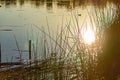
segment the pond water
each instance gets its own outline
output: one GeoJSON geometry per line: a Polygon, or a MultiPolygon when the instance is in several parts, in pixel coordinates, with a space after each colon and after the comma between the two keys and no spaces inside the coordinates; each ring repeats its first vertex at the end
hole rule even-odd
{"type": "MultiPolygon", "coordinates": [[[[54,37],[56,36],[56,34],[60,32],[62,26],[63,27],[68,25],[74,29],[70,31],[73,31],[77,28],[78,25],[82,31],[81,32],[82,35],[84,40],[82,41],[87,42],[92,42],[93,39],[94,41],[94,34],[96,34],[91,32],[96,32],[101,29],[108,28],[110,24],[114,21],[116,14],[116,5],[111,2],[107,2],[100,7],[98,4],[98,6],[91,4],[86,4],[80,0],[0,0],[0,41],[2,48],[2,61],[17,61],[19,56],[19,53],[18,48],[22,53],[22,59],[28,59],[28,40],[32,40],[33,45],[34,44],[38,44],[37,46],[41,47],[42,46],[41,42],[43,34],[39,29],[43,30],[54,37]],[[87,33],[83,32],[87,29],[86,26],[93,26],[89,29],[93,29],[87,33]],[[93,36],[93,38],[88,41],[85,41],[86,38],[88,38],[87,34],[92,34],[89,36],[93,36]]],[[[42,57],[43,54],[41,53],[43,52],[42,48],[39,48],[38,51],[39,52],[38,56],[41,57],[42,57]]]]}

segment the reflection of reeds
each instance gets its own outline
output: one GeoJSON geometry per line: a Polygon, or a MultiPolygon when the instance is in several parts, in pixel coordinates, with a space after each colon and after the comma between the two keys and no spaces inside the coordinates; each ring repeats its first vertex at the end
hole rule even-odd
{"type": "Polygon", "coordinates": [[[20,51],[19,44],[16,38],[15,34],[13,34],[15,41],[17,49],[18,49],[20,61],[22,60],[22,52],[20,51]]]}

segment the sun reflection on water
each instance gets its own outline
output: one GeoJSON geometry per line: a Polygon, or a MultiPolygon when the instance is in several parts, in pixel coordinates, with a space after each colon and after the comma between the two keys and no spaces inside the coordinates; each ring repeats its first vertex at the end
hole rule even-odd
{"type": "Polygon", "coordinates": [[[94,21],[91,22],[89,17],[87,17],[86,23],[82,26],[81,31],[81,38],[83,39],[83,43],[87,45],[92,45],[90,44],[95,43],[96,37],[95,33],[96,35],[95,31],[96,33],[96,29],[94,21]]]}
{"type": "Polygon", "coordinates": [[[84,39],[85,43],[90,44],[94,42],[95,40],[95,33],[94,32],[90,27],[89,25],[86,30],[82,35],[83,39],[84,39]]]}

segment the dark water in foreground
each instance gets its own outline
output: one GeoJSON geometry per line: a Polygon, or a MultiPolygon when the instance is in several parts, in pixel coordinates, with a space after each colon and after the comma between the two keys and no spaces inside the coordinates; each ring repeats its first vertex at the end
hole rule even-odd
{"type": "MultiPolygon", "coordinates": [[[[41,45],[42,47],[41,40],[43,35],[38,28],[34,27],[36,26],[42,29],[44,29],[48,34],[50,30],[50,33],[54,38],[57,32],[59,33],[61,28],[61,26],[66,26],[70,21],[70,25],[68,26],[71,26],[74,31],[75,25],[79,24],[80,28],[82,26],[81,31],[82,29],[81,34],[85,33],[84,32],[84,27],[86,27],[86,25],[91,26],[93,27],[94,31],[97,31],[99,28],[104,30],[105,29],[109,27],[115,19],[117,14],[117,6],[115,3],[111,2],[103,1],[105,2],[99,2],[99,4],[98,5],[95,1],[94,4],[90,4],[91,2],[87,2],[90,3],[88,4],[87,5],[85,1],[77,0],[76,1],[72,0],[39,0],[41,1],[35,0],[0,0],[0,42],[2,46],[2,61],[15,61],[19,60],[16,58],[19,57],[19,53],[17,47],[18,45],[22,53],[22,59],[28,59],[28,40],[32,40],[32,44],[38,44],[37,47],[38,47],[37,52],[39,52],[38,55],[39,58],[42,58],[43,54],[42,53],[43,51],[41,45]],[[74,17],[77,17],[77,22],[79,23],[74,22],[76,18],[74,17]],[[91,20],[92,18],[92,22],[91,24],[91,20]],[[49,30],[48,28],[49,25],[49,30]]],[[[84,39],[84,35],[82,35],[83,37],[84,39]]]]}

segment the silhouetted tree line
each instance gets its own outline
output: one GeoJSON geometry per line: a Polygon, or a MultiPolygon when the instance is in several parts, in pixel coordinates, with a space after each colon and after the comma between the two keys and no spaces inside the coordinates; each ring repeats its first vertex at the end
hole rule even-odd
{"type": "Polygon", "coordinates": [[[88,4],[92,4],[96,6],[102,6],[103,7],[107,5],[105,4],[109,1],[110,2],[112,2],[119,5],[120,3],[120,1],[118,0],[0,0],[0,3],[5,5],[6,6],[13,5],[17,5],[18,2],[19,4],[19,5],[23,6],[24,4],[28,2],[37,7],[41,6],[45,4],[46,4],[47,7],[51,7],[52,9],[52,4],[54,1],[57,2],[57,6],[63,7],[61,6],[66,6],[66,8],[71,8],[71,5],[74,9],[74,7],[88,4]],[[71,4],[72,2],[72,6],[71,4]]]}

